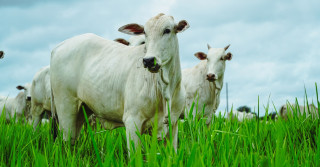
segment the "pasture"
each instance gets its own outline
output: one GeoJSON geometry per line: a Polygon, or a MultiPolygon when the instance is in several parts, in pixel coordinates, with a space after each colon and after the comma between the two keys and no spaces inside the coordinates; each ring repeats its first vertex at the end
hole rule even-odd
{"type": "MultiPolygon", "coordinates": [[[[320,133],[320,120],[314,120],[304,117],[294,117],[285,121],[281,119],[274,121],[265,119],[261,121],[252,120],[241,123],[231,120],[227,120],[220,114],[212,120],[211,126],[207,127],[205,119],[196,119],[193,121],[191,117],[185,118],[184,121],[179,121],[179,144],[177,154],[173,149],[170,138],[165,141],[157,141],[156,135],[138,135],[141,140],[141,147],[131,153],[132,158],[128,157],[126,145],[126,136],[124,127],[109,131],[101,129],[99,123],[94,127],[87,126],[82,129],[79,140],[72,147],[68,142],[64,142],[62,138],[62,133],[59,133],[57,140],[53,142],[49,124],[39,126],[36,132],[33,131],[32,125],[26,125],[21,122],[15,123],[13,118],[10,123],[6,123],[4,116],[1,117],[0,126],[0,166],[112,166],[320,166],[320,133]]],[[[267,113],[273,106],[270,104],[264,107],[260,106],[260,110],[265,110],[267,113]]],[[[317,98],[315,104],[319,106],[318,91],[316,86],[317,98]]],[[[308,103],[313,103],[306,100],[305,102],[299,102],[299,104],[308,103]]],[[[259,98],[257,98],[257,104],[259,105],[259,98]]],[[[155,124],[153,131],[157,128],[155,124]]]]}

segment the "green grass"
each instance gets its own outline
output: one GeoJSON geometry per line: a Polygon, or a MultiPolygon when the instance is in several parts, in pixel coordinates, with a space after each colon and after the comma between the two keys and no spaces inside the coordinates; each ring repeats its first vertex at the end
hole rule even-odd
{"type": "MultiPolygon", "coordinates": [[[[125,128],[119,128],[112,131],[106,131],[102,133],[95,133],[103,130],[99,126],[91,128],[83,128],[79,139],[73,147],[69,142],[62,141],[62,133],[59,133],[57,140],[53,143],[49,124],[42,125],[36,132],[33,132],[32,126],[14,122],[6,123],[3,115],[0,121],[0,166],[102,166],[136,166],[320,166],[320,134],[319,121],[308,119],[304,117],[289,119],[287,122],[281,119],[277,121],[269,121],[265,120],[258,122],[254,120],[239,123],[235,121],[225,120],[221,115],[214,118],[210,127],[206,126],[205,119],[195,119],[194,121],[189,117],[183,122],[179,122],[179,146],[176,154],[173,147],[169,145],[165,147],[165,141],[157,141],[156,136],[143,135],[139,135],[141,140],[141,147],[131,152],[131,158],[128,157],[125,132],[125,128]]],[[[316,86],[317,98],[317,103],[319,106],[318,91],[316,86]]],[[[157,126],[152,128],[156,130],[157,126]]],[[[302,104],[307,102],[299,102],[302,104]]],[[[268,110],[267,106],[264,110],[268,110]]]]}

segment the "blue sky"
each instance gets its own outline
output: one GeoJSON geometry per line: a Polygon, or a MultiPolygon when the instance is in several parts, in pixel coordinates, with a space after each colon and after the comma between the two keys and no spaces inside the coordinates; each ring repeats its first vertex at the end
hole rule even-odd
{"type": "MultiPolygon", "coordinates": [[[[258,1],[248,0],[237,1],[233,0],[218,1],[214,0],[201,1],[181,0],[149,0],[135,1],[113,0],[105,1],[99,0],[85,1],[11,0],[0,0],[0,50],[6,51],[5,58],[0,60],[0,95],[7,96],[14,96],[19,92],[14,88],[20,84],[31,82],[34,75],[40,68],[49,64],[51,50],[60,42],[76,35],[91,32],[108,39],[113,39],[121,37],[127,39],[131,37],[116,30],[127,23],[138,23],[143,25],[147,20],[161,12],[174,16],[176,22],[183,19],[189,22],[191,28],[178,35],[182,69],[189,68],[200,62],[193,56],[195,52],[201,51],[207,52],[207,42],[213,47],[223,47],[231,43],[229,50],[234,55],[232,60],[226,64],[225,80],[229,86],[229,106],[233,105],[236,108],[242,105],[247,105],[257,111],[258,95],[260,99],[260,110],[267,104],[269,97],[277,109],[288,100],[293,103],[296,97],[303,104],[305,86],[310,101],[316,100],[315,87],[315,82],[320,83],[320,9],[319,11],[320,1],[316,0],[303,1],[299,0],[288,0],[276,1],[262,0],[258,1]]],[[[219,110],[224,111],[226,107],[225,84],[221,94],[221,102],[219,110]]]]}

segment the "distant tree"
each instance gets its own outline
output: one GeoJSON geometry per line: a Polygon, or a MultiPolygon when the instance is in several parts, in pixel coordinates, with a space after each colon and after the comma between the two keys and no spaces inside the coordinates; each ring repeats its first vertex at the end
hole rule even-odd
{"type": "Polygon", "coordinates": [[[251,108],[247,106],[242,106],[237,109],[239,112],[243,112],[250,113],[251,112],[251,108]]]}

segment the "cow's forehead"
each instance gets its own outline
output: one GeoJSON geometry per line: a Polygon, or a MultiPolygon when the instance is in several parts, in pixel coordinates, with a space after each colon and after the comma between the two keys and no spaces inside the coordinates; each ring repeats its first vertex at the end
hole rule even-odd
{"type": "Polygon", "coordinates": [[[225,52],[224,48],[210,48],[208,52],[208,57],[211,58],[219,58],[225,54],[225,52]]]}
{"type": "Polygon", "coordinates": [[[29,90],[30,90],[31,86],[30,82],[29,84],[28,82],[25,86],[26,89],[29,90]]]}
{"type": "Polygon", "coordinates": [[[154,17],[149,20],[148,21],[145,26],[145,30],[147,31],[151,31],[153,32],[159,30],[157,31],[162,31],[162,29],[167,28],[172,28],[174,25],[174,20],[172,16],[165,15],[161,14],[158,15],[154,17]]]}

